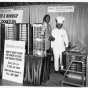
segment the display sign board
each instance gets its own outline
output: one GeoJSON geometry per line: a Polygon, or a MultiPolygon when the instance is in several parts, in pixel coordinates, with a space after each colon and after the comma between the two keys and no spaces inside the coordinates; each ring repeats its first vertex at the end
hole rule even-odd
{"type": "Polygon", "coordinates": [[[23,10],[19,10],[9,9],[0,9],[0,23],[22,23],[23,15],[23,10]]]}
{"type": "Polygon", "coordinates": [[[48,8],[48,12],[54,12],[52,13],[57,12],[74,12],[74,6],[49,6],[48,8]]]}
{"type": "Polygon", "coordinates": [[[23,41],[19,41],[9,40],[5,40],[4,56],[3,70],[3,74],[2,78],[6,80],[7,80],[18,83],[23,83],[24,68],[24,64],[25,52],[25,42],[23,41]]]}

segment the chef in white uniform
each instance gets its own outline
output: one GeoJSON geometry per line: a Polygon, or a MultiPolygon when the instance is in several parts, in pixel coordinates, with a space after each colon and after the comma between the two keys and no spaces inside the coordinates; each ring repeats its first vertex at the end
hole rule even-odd
{"type": "Polygon", "coordinates": [[[59,71],[60,66],[62,70],[63,69],[62,58],[62,52],[65,51],[66,47],[68,47],[68,41],[69,43],[67,35],[66,30],[63,29],[65,28],[62,28],[64,20],[65,20],[65,18],[60,16],[61,17],[56,17],[55,21],[56,19],[56,29],[55,27],[52,31],[52,33],[51,33],[55,40],[53,41],[51,41],[51,48],[53,49],[54,59],[54,65],[55,71],[59,71]]]}

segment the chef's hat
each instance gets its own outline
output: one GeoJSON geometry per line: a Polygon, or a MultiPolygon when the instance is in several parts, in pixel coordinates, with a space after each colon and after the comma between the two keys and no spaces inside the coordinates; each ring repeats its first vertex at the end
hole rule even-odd
{"type": "Polygon", "coordinates": [[[56,17],[57,23],[63,23],[65,19],[65,18],[61,16],[57,16],[59,17],[56,17]]]}

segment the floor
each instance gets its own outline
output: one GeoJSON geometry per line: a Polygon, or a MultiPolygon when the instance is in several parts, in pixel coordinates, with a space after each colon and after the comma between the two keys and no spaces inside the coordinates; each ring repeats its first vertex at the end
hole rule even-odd
{"type": "Polygon", "coordinates": [[[50,75],[49,80],[47,80],[44,84],[43,82],[41,86],[50,86],[48,87],[54,86],[52,87],[56,86],[60,87],[61,85],[61,80],[62,80],[64,76],[61,72],[55,73],[54,70],[54,64],[52,62],[51,67],[50,73],[51,71],[50,75]]]}
{"type": "Polygon", "coordinates": [[[45,83],[42,84],[42,86],[51,86],[49,87],[54,86],[52,87],[56,86],[60,87],[61,85],[61,81],[63,78],[63,74],[59,73],[51,73],[50,75],[50,79],[45,83]]]}
{"type": "MultiPolygon", "coordinates": [[[[60,87],[61,85],[60,81],[62,80],[63,76],[61,73],[51,73],[50,76],[49,80],[48,80],[40,85],[41,86],[46,86],[51,87],[54,86],[52,87],[56,86],[60,87]]],[[[34,86],[30,84],[23,84],[25,85],[22,84],[14,83],[10,81],[4,80],[0,80],[0,86],[34,86]]]]}

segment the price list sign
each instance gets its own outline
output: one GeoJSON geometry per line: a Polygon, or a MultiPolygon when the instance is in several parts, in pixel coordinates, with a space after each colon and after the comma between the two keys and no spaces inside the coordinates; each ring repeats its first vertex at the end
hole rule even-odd
{"type": "Polygon", "coordinates": [[[3,76],[2,77],[3,79],[18,83],[23,83],[24,68],[24,64],[25,52],[25,42],[23,41],[19,41],[9,40],[5,40],[4,55],[3,71],[3,76]]]}

